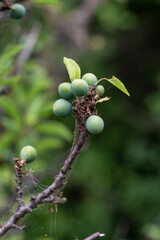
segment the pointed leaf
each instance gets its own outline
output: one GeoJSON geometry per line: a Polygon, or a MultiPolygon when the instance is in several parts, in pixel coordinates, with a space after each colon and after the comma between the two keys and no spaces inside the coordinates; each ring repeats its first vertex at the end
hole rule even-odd
{"type": "Polygon", "coordinates": [[[130,96],[129,92],[127,90],[124,85],[119,79],[114,76],[110,79],[105,79],[108,81],[113,84],[113,85],[119,89],[127,95],[130,96]]]}
{"type": "Polygon", "coordinates": [[[35,144],[35,146],[39,154],[41,154],[43,152],[47,152],[49,150],[61,149],[64,145],[64,141],[63,140],[49,137],[45,137],[45,138],[39,141],[35,144]]]}
{"type": "Polygon", "coordinates": [[[12,62],[14,57],[23,49],[23,46],[21,45],[11,45],[7,47],[3,52],[0,57],[0,75],[2,76],[7,73],[12,69],[10,68],[13,68],[12,62]]]}
{"type": "Polygon", "coordinates": [[[59,3],[59,1],[57,0],[32,0],[33,3],[41,5],[58,5],[59,3]]]}
{"type": "Polygon", "coordinates": [[[41,133],[45,134],[49,134],[54,135],[60,137],[69,142],[72,140],[73,136],[71,132],[65,125],[65,124],[55,121],[44,121],[46,122],[37,125],[36,130],[41,133]]]}
{"type": "Polygon", "coordinates": [[[110,100],[110,98],[109,97],[105,97],[101,99],[96,102],[96,105],[98,103],[102,103],[102,102],[110,100]]]}
{"type": "Polygon", "coordinates": [[[8,58],[8,60],[13,58],[15,56],[22,50],[24,46],[22,45],[12,45],[8,46],[2,54],[1,57],[3,60],[5,57],[6,61],[8,58]]]}
{"type": "Polygon", "coordinates": [[[21,78],[21,75],[15,75],[17,76],[13,76],[2,79],[0,79],[0,84],[7,85],[11,86],[18,83],[21,78]]]}
{"type": "Polygon", "coordinates": [[[65,57],[64,56],[63,61],[67,69],[71,82],[76,79],[80,79],[81,77],[81,71],[79,65],[73,60],[65,57]]]}
{"type": "Polygon", "coordinates": [[[18,126],[20,127],[21,125],[21,117],[16,105],[15,104],[13,100],[13,99],[10,98],[5,96],[6,97],[1,97],[0,100],[0,107],[2,107],[8,115],[9,115],[16,121],[18,126]]]}

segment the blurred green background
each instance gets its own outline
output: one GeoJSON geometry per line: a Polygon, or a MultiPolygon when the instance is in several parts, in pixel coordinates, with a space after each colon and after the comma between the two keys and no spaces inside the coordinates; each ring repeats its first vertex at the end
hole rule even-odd
{"type": "Polygon", "coordinates": [[[72,144],[74,125],[74,118],[60,119],[54,116],[52,110],[53,102],[59,98],[57,91],[58,85],[64,81],[69,81],[68,75],[62,60],[64,56],[74,59],[81,66],[82,74],[92,71],[98,78],[116,75],[125,85],[132,96],[128,97],[114,87],[104,82],[106,96],[112,97],[110,101],[98,105],[99,112],[101,112],[105,123],[105,129],[100,135],[91,136],[68,179],[68,184],[63,194],[68,200],[66,204],[58,207],[58,213],[51,213],[50,208],[55,207],[49,204],[38,208],[31,214],[25,217],[23,221],[27,226],[23,233],[13,230],[1,239],[16,240],[29,240],[59,239],[66,240],[78,238],[82,239],[94,232],[98,231],[106,233],[106,239],[119,240],[160,240],[160,97],[160,67],[159,63],[160,53],[160,0],[68,0],[51,1],[35,0],[29,1],[25,0],[24,4],[28,10],[25,18],[19,21],[9,19],[7,15],[0,13],[1,24],[0,29],[0,217],[0,225],[4,222],[12,212],[15,206],[13,163],[12,157],[19,157],[19,150],[25,145],[32,145],[36,147],[39,155],[38,160],[27,167],[33,170],[24,186],[26,203],[32,192],[36,193],[51,183],[54,177],[60,168],[72,144]]]}

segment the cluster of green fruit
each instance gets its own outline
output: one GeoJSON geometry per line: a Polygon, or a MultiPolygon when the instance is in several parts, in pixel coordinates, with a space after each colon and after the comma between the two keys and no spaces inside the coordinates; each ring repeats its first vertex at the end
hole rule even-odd
{"type": "MultiPolygon", "coordinates": [[[[95,85],[97,81],[97,77],[94,74],[88,73],[81,78],[83,79],[77,79],[72,82],[73,83],[65,82],[59,85],[58,89],[59,95],[63,98],[58,100],[53,104],[53,111],[57,117],[65,117],[69,115],[72,111],[72,105],[68,100],[72,99],[76,96],[77,97],[81,97],[86,95],[91,88],[95,85]]],[[[89,132],[93,134],[97,134],[101,132],[102,131],[104,127],[104,123],[101,117],[100,117],[96,115],[92,115],[87,118],[86,123],[86,128],[89,132]]],[[[23,147],[20,152],[20,157],[21,161],[22,159],[26,161],[26,163],[30,163],[34,161],[37,157],[37,153],[36,149],[32,146],[27,145],[23,147]]],[[[101,96],[104,94],[104,88],[101,84],[95,87],[95,88],[98,95],[101,96]]]]}
{"type": "MultiPolygon", "coordinates": [[[[62,99],[57,100],[53,105],[53,110],[54,114],[58,117],[65,117],[69,116],[72,111],[72,105],[68,100],[72,99],[75,97],[81,97],[85,96],[88,92],[90,90],[95,89],[99,97],[103,96],[103,95],[105,91],[103,86],[101,85],[96,86],[96,84],[98,80],[96,76],[94,74],[90,73],[86,73],[81,79],[76,79],[71,82],[72,83],[67,82],[61,83],[58,88],[58,92],[62,99]]],[[[95,134],[101,133],[104,127],[104,123],[102,118],[96,115],[92,115],[87,118],[86,123],[86,128],[90,133],[95,134]]]]}
{"type": "Polygon", "coordinates": [[[26,11],[25,7],[21,4],[16,3],[18,4],[13,4],[11,9],[10,12],[10,17],[14,19],[19,19],[23,18],[26,12],[26,11]]]}

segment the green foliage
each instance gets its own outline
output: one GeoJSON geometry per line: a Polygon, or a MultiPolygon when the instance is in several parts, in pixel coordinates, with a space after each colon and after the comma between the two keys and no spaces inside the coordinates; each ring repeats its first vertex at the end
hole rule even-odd
{"type": "MultiPolygon", "coordinates": [[[[8,61],[0,67],[0,73],[3,69],[5,73],[0,74],[0,86],[2,93],[9,85],[9,92],[0,96],[4,104],[4,99],[11,99],[7,103],[12,102],[11,107],[16,109],[15,113],[0,106],[0,171],[1,179],[0,190],[1,194],[0,201],[0,209],[5,209],[8,198],[11,201],[11,194],[14,190],[15,185],[11,160],[13,156],[18,156],[20,148],[29,143],[35,146],[39,154],[39,159],[33,163],[32,169],[42,169],[48,173],[48,163],[53,176],[45,176],[41,183],[48,185],[56,174],[62,162],[55,162],[56,157],[69,148],[71,142],[73,125],[73,119],[57,119],[53,117],[52,107],[53,101],[57,99],[57,88],[61,81],[68,81],[63,74],[64,68],[60,61],[64,55],[76,58],[84,72],[94,72],[99,79],[103,76],[119,76],[131,92],[132,97],[127,99],[120,92],[115,90],[112,83],[108,86],[107,81],[103,81],[106,96],[112,96],[112,100],[104,104],[97,104],[99,111],[103,113],[103,118],[105,122],[105,130],[101,134],[89,138],[89,142],[78,160],[68,180],[68,185],[64,193],[69,201],[63,206],[59,206],[57,216],[51,214],[50,209],[54,205],[49,205],[45,208],[40,208],[24,219],[28,227],[24,231],[24,233],[15,231],[6,236],[7,240],[19,239],[28,240],[38,240],[47,239],[44,233],[52,231],[50,238],[54,239],[56,230],[58,239],[83,239],[94,231],[106,232],[106,239],[141,240],[145,238],[157,240],[159,232],[160,193],[159,189],[160,151],[160,109],[159,105],[160,99],[159,38],[159,20],[160,4],[159,0],[148,0],[144,1],[134,0],[113,0],[103,1],[96,10],[86,30],[87,35],[79,34],[78,30],[74,36],[74,31],[67,19],[72,16],[70,22],[74,23],[75,10],[79,10],[82,3],[81,0],[60,1],[60,6],[56,10],[56,23],[51,8],[49,10],[45,7],[46,1],[41,5],[32,0],[32,4],[26,16],[26,21],[21,21],[16,24],[14,20],[1,24],[0,39],[0,62],[4,53],[9,54],[5,47],[12,43],[16,45],[25,41],[26,35],[30,32],[33,25],[38,22],[41,27],[41,31],[32,56],[19,76],[13,76],[13,69],[16,64],[16,58],[11,59],[13,64],[8,61]],[[75,36],[79,41],[83,36],[88,38],[88,45],[79,49],[74,42],[75,36]],[[55,133],[49,130],[38,130],[39,125],[49,125],[53,122],[55,126],[55,133]],[[28,110],[36,98],[37,112],[31,116],[28,110]],[[67,138],[67,133],[56,133],[62,126],[56,127],[59,122],[67,129],[71,136],[67,138]],[[67,24],[66,32],[62,32],[61,26],[65,26],[67,24]],[[19,115],[20,113],[21,125],[20,130],[17,131],[19,124],[19,115]],[[66,33],[69,27],[70,36],[66,33]],[[40,109],[37,105],[40,99],[40,109]],[[9,66],[10,70],[5,70],[9,66]]],[[[37,171],[35,175],[41,180],[37,171]]],[[[50,2],[54,4],[54,0],[50,2]]]]}
{"type": "Polygon", "coordinates": [[[100,99],[96,102],[98,103],[102,103],[102,102],[110,100],[112,98],[106,97],[100,99]]]}
{"type": "Polygon", "coordinates": [[[152,224],[148,224],[144,227],[143,231],[144,235],[148,238],[152,240],[159,240],[160,236],[160,227],[156,225],[152,224]]]}
{"type": "Polygon", "coordinates": [[[127,90],[124,85],[119,79],[114,76],[110,79],[105,79],[105,78],[103,79],[108,81],[123,92],[127,95],[130,96],[129,92],[127,90]]]}
{"type": "Polygon", "coordinates": [[[0,62],[0,84],[3,84],[0,86],[0,90],[4,89],[3,88],[3,85],[7,84],[11,85],[18,82],[20,77],[21,76],[8,76],[7,74],[13,71],[14,69],[13,60],[14,62],[14,57],[22,50],[23,46],[21,45],[10,45],[1,53],[0,62]]]}
{"type": "Polygon", "coordinates": [[[59,4],[59,0],[32,0],[33,3],[39,5],[52,5],[50,6],[54,5],[58,5],[59,4]]]}
{"type": "Polygon", "coordinates": [[[68,128],[67,126],[62,123],[58,121],[53,121],[54,120],[50,121],[46,121],[43,123],[38,124],[38,126],[36,128],[37,131],[44,134],[55,135],[55,136],[60,137],[69,142],[71,142],[73,137],[71,132],[68,128]]]}
{"type": "Polygon", "coordinates": [[[12,157],[17,156],[19,149],[25,145],[32,144],[36,147],[38,152],[43,142],[43,150],[40,159],[46,151],[50,150],[59,149],[64,146],[64,141],[70,142],[72,139],[72,135],[68,128],[62,123],[52,121],[51,125],[47,120],[45,128],[45,120],[52,114],[52,104],[50,100],[51,92],[49,88],[51,85],[51,80],[42,66],[38,65],[33,61],[28,62],[23,73],[23,78],[20,74],[16,76],[12,74],[14,65],[12,60],[16,61],[15,57],[22,49],[21,45],[7,47],[1,56],[0,67],[0,73],[2,77],[6,79],[5,81],[5,85],[1,85],[2,90],[9,87],[9,94],[0,96],[0,107],[2,111],[1,122],[1,127],[3,127],[3,131],[1,135],[0,148],[0,159],[4,159],[6,161],[11,161],[12,157]],[[14,80],[19,79],[19,83],[14,80]],[[52,135],[52,141],[49,136],[52,135]],[[10,85],[6,85],[9,81],[10,85]],[[49,139],[51,140],[49,145],[49,139]]]}
{"type": "Polygon", "coordinates": [[[79,65],[72,59],[70,59],[65,57],[64,56],[63,61],[67,69],[71,82],[76,79],[80,79],[81,77],[81,71],[79,65]]]}
{"type": "Polygon", "coordinates": [[[98,16],[100,23],[100,25],[104,26],[107,30],[112,31],[123,30],[121,31],[132,30],[137,26],[137,19],[135,14],[125,8],[125,4],[127,4],[127,1],[125,1],[121,3],[121,1],[110,1],[105,3],[104,3],[101,8],[101,12],[100,10],[98,16]]]}

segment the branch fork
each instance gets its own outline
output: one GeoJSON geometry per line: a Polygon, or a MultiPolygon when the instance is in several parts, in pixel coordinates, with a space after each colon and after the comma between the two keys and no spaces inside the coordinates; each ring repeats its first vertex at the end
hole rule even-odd
{"type": "MultiPolygon", "coordinates": [[[[93,114],[98,115],[98,112],[96,108],[96,102],[95,97],[97,93],[95,90],[91,88],[87,95],[83,97],[76,99],[76,104],[74,110],[76,121],[76,127],[77,131],[75,131],[73,144],[69,154],[58,174],[55,178],[52,184],[47,188],[41,192],[36,196],[32,195],[29,202],[25,206],[24,202],[22,185],[25,174],[27,176],[28,172],[23,172],[23,167],[25,163],[25,160],[19,160],[18,158],[14,158],[15,164],[15,169],[16,193],[17,206],[13,214],[9,219],[0,229],[0,238],[7,232],[11,229],[15,228],[21,230],[22,230],[26,227],[17,225],[18,221],[23,218],[26,214],[30,213],[41,204],[50,203],[54,204],[56,208],[58,204],[63,204],[68,200],[62,196],[64,192],[60,192],[60,188],[65,187],[67,183],[65,179],[66,179],[67,173],[72,169],[72,164],[76,158],[80,153],[84,145],[88,138],[88,132],[86,129],[85,124],[86,120],[89,116],[93,114]]],[[[86,240],[91,240],[103,236],[101,233],[96,233],[85,239],[86,240]]]]}

